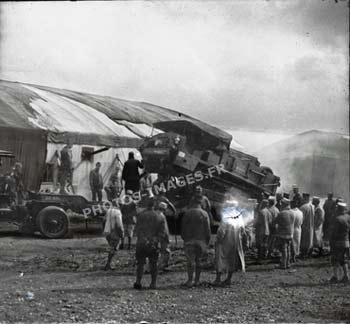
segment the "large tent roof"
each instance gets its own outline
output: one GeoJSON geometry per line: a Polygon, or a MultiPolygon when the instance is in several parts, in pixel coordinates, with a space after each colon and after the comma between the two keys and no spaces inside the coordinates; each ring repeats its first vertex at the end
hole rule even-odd
{"type": "Polygon", "coordinates": [[[30,129],[42,129],[48,132],[48,141],[53,142],[65,142],[69,140],[77,144],[105,145],[110,146],[136,146],[140,142],[140,138],[151,135],[153,123],[164,121],[185,120],[218,134],[219,138],[231,141],[231,135],[191,117],[169,109],[143,102],[130,101],[111,97],[90,94],[44,86],[0,80],[0,127],[6,127],[30,129]]]}

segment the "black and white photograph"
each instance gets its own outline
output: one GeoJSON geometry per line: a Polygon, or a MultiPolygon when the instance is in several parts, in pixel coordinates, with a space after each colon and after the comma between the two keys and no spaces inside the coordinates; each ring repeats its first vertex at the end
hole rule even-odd
{"type": "Polygon", "coordinates": [[[349,150],[349,0],[156,0],[82,1],[0,1],[0,323],[133,323],[138,324],[169,323],[350,323],[350,217],[349,150]]]}

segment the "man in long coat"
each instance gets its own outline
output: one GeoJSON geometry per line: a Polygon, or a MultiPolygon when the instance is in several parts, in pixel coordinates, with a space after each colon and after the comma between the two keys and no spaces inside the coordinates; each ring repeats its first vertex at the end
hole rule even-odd
{"type": "Polygon", "coordinates": [[[337,209],[336,214],[337,215],[333,220],[331,225],[330,234],[331,261],[333,268],[333,275],[329,282],[334,283],[341,282],[346,284],[350,282],[349,281],[348,266],[346,262],[346,255],[350,256],[349,255],[350,243],[349,241],[350,237],[350,218],[349,211],[345,211],[347,206],[345,203],[339,202],[336,208],[337,209]],[[339,281],[338,274],[341,269],[342,267],[343,273],[343,278],[339,281]]]}
{"type": "Polygon", "coordinates": [[[306,193],[303,193],[303,203],[300,209],[302,211],[303,215],[303,221],[301,235],[301,244],[300,242],[301,257],[305,258],[311,254],[313,245],[314,227],[314,207],[310,202],[310,195],[306,193]]]}
{"type": "Polygon", "coordinates": [[[321,257],[323,253],[323,231],[324,215],[324,211],[320,205],[320,200],[318,197],[314,197],[312,203],[313,204],[315,209],[314,226],[314,238],[313,247],[318,249],[318,253],[321,257]]]}
{"type": "Polygon", "coordinates": [[[328,193],[328,196],[323,205],[323,209],[325,214],[324,216],[325,216],[323,227],[324,239],[328,241],[329,239],[329,232],[331,221],[332,218],[335,212],[336,204],[335,200],[333,198],[333,193],[328,193]]]}
{"type": "Polygon", "coordinates": [[[240,269],[244,272],[245,270],[245,265],[243,248],[242,243],[242,237],[244,234],[244,224],[241,211],[237,208],[238,206],[237,202],[233,200],[230,200],[226,202],[221,214],[221,223],[218,229],[216,237],[215,257],[216,265],[216,278],[213,285],[230,285],[233,272],[240,269]],[[221,282],[221,273],[226,270],[227,272],[227,277],[225,281],[221,282]]]}

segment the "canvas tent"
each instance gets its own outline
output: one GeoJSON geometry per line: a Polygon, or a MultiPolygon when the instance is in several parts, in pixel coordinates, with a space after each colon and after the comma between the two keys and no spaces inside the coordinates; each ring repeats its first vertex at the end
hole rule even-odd
{"type": "MultiPolygon", "coordinates": [[[[24,166],[25,185],[28,190],[39,190],[41,183],[41,175],[47,173],[47,165],[52,159],[56,151],[60,151],[67,142],[73,142],[73,166],[75,166],[73,181],[78,193],[90,198],[88,179],[89,172],[97,161],[102,163],[102,172],[105,183],[116,165],[120,163],[116,157],[117,153],[122,163],[127,157],[128,151],[137,149],[145,136],[149,136],[161,131],[151,127],[156,122],[179,120],[192,121],[201,127],[215,129],[215,128],[191,117],[169,109],[147,103],[126,100],[37,85],[6,81],[0,81],[0,149],[12,151],[15,155],[17,160],[22,162],[24,166]],[[86,150],[90,152],[99,150],[105,147],[110,148],[96,155],[89,161],[82,160],[82,155],[86,150]]],[[[9,164],[3,164],[0,174],[9,169],[9,164]]]]}
{"type": "Polygon", "coordinates": [[[349,135],[315,130],[311,130],[288,138],[263,148],[262,150],[257,153],[262,163],[271,166],[275,172],[281,176],[281,190],[287,192],[291,190],[293,184],[297,184],[302,192],[305,192],[325,198],[328,192],[333,192],[337,196],[341,196],[349,203],[349,135]]]}

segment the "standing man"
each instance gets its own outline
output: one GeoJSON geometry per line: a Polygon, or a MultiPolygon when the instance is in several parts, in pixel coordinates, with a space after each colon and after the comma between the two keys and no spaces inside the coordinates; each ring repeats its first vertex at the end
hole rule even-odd
{"type": "Polygon", "coordinates": [[[234,271],[241,269],[245,273],[245,264],[242,240],[242,236],[244,235],[244,224],[241,212],[237,208],[237,202],[233,200],[227,200],[222,211],[221,222],[216,235],[215,257],[216,265],[216,278],[213,285],[229,286],[231,283],[231,279],[234,271]],[[225,281],[221,282],[221,275],[225,269],[227,272],[227,277],[225,281]]]}
{"type": "Polygon", "coordinates": [[[312,203],[314,207],[314,236],[313,247],[318,249],[318,255],[322,257],[323,251],[323,229],[324,215],[324,211],[320,205],[320,199],[317,197],[313,197],[312,203]]]}
{"type": "Polygon", "coordinates": [[[98,201],[102,203],[102,195],[103,181],[102,176],[100,172],[101,164],[100,162],[97,162],[94,169],[90,172],[90,176],[89,178],[90,182],[90,186],[92,194],[92,201],[96,203],[96,196],[98,197],[98,201]]]}
{"type": "Polygon", "coordinates": [[[277,193],[276,196],[276,208],[280,210],[281,210],[281,201],[283,197],[281,193],[277,193]]]}
{"type": "Polygon", "coordinates": [[[115,200],[112,203],[112,208],[109,209],[106,214],[106,221],[104,231],[105,236],[106,234],[106,239],[110,247],[110,250],[108,255],[108,259],[104,269],[106,271],[111,269],[110,265],[113,257],[118,249],[122,240],[123,240],[124,232],[122,220],[122,216],[120,211],[115,200]]]}
{"type": "Polygon", "coordinates": [[[284,197],[281,202],[282,207],[280,212],[277,217],[275,222],[277,227],[276,231],[276,235],[279,241],[281,256],[280,268],[285,269],[290,268],[291,250],[292,241],[294,228],[294,214],[290,208],[290,200],[284,197]]]}
{"type": "Polygon", "coordinates": [[[211,204],[208,198],[203,193],[203,188],[199,185],[198,184],[195,188],[194,196],[191,199],[189,203],[189,205],[190,207],[198,204],[198,202],[199,202],[202,209],[208,214],[210,222],[211,225],[213,221],[213,217],[211,211],[211,204]]]}
{"type": "Polygon", "coordinates": [[[65,188],[66,188],[67,181],[70,176],[72,178],[71,172],[72,174],[72,144],[69,143],[61,150],[60,155],[59,177],[60,187],[60,194],[68,194],[68,193],[65,188]]]}
{"type": "Polygon", "coordinates": [[[349,249],[350,245],[349,241],[350,223],[350,218],[349,211],[346,212],[346,203],[338,203],[337,208],[337,215],[331,224],[330,233],[331,262],[333,267],[333,275],[329,282],[334,283],[338,282],[338,272],[340,272],[342,267],[343,273],[343,278],[339,282],[344,283],[349,283],[348,265],[345,260],[347,254],[349,256],[349,249]]]}
{"type": "Polygon", "coordinates": [[[294,222],[293,242],[291,251],[292,261],[294,263],[296,262],[296,258],[299,256],[300,252],[301,229],[301,228],[303,221],[303,214],[300,210],[296,205],[296,202],[293,201],[291,204],[291,210],[293,211],[295,219],[294,222]]]}
{"type": "MultiPolygon", "coordinates": [[[[124,228],[125,230],[125,237],[127,237],[128,241],[128,249],[130,250],[131,246],[131,242],[135,228],[136,220],[137,213],[136,204],[132,198],[132,196],[133,192],[131,190],[127,190],[124,199],[121,204],[121,210],[124,228]]],[[[122,250],[124,247],[124,238],[121,247],[122,250]]]]}
{"type": "Polygon", "coordinates": [[[106,187],[104,188],[106,192],[108,201],[112,201],[118,197],[119,197],[121,189],[121,180],[119,174],[120,168],[117,166],[115,169],[114,173],[110,176],[109,181],[106,187]]]}
{"type": "Polygon", "coordinates": [[[301,249],[301,257],[304,258],[309,257],[312,251],[314,231],[314,206],[310,202],[310,195],[307,193],[303,193],[303,203],[300,209],[303,214],[303,220],[301,236],[300,251],[301,249]]]}
{"type": "Polygon", "coordinates": [[[272,217],[268,209],[268,201],[264,199],[260,204],[260,208],[258,211],[256,222],[256,243],[258,252],[257,259],[257,264],[261,264],[261,261],[266,258],[267,251],[270,232],[270,222],[272,217]]]}
{"type": "Polygon", "coordinates": [[[329,239],[329,230],[330,228],[331,220],[335,212],[336,204],[335,200],[333,198],[333,193],[328,193],[327,198],[324,203],[323,205],[323,209],[325,214],[325,218],[323,226],[323,231],[324,239],[328,241],[329,239]]]}
{"type": "Polygon", "coordinates": [[[23,172],[23,168],[22,163],[18,162],[16,162],[12,172],[11,175],[13,178],[15,183],[15,187],[17,204],[19,205],[23,205],[24,195],[24,191],[23,172]]]}
{"type": "Polygon", "coordinates": [[[160,242],[164,240],[169,240],[169,233],[167,229],[165,218],[158,214],[153,209],[154,200],[149,199],[146,210],[139,214],[136,224],[135,233],[137,237],[136,250],[136,256],[137,268],[136,281],[134,284],[134,289],[141,289],[142,287],[141,282],[144,270],[144,266],[148,257],[150,267],[151,279],[150,289],[156,289],[157,269],[157,265],[159,254],[160,242]]]}
{"type": "Polygon", "coordinates": [[[300,208],[302,204],[302,197],[300,193],[299,192],[299,187],[298,189],[297,185],[293,185],[293,197],[292,199],[293,205],[295,204],[297,208],[300,208]]]}
{"type": "Polygon", "coordinates": [[[188,279],[184,285],[189,288],[193,286],[193,275],[195,271],[195,278],[194,285],[198,286],[200,282],[201,264],[202,259],[207,255],[209,242],[211,235],[208,213],[202,209],[200,200],[194,200],[191,208],[186,211],[182,219],[181,236],[184,241],[184,250],[187,261],[187,269],[188,279]]]}
{"type": "Polygon", "coordinates": [[[140,179],[139,168],[143,170],[144,166],[143,163],[138,160],[134,158],[134,154],[133,152],[129,152],[128,159],[124,164],[124,165],[122,173],[122,179],[125,183],[124,187],[125,191],[130,190],[134,192],[138,192],[140,189],[140,179]]]}
{"type": "Polygon", "coordinates": [[[269,227],[270,233],[268,243],[268,256],[269,258],[272,254],[274,250],[275,246],[275,228],[274,223],[275,225],[275,219],[277,218],[279,211],[279,210],[275,205],[275,198],[274,196],[270,196],[268,199],[269,206],[268,209],[269,213],[270,211],[271,219],[269,223],[269,227]]]}
{"type": "MultiPolygon", "coordinates": [[[[163,270],[168,267],[171,254],[169,247],[169,237],[163,237],[163,238],[160,242],[160,250],[161,256],[159,264],[159,269],[163,270]]],[[[165,215],[164,214],[167,208],[167,204],[163,202],[160,202],[156,203],[154,208],[156,213],[162,217],[165,221],[166,226],[168,232],[168,227],[165,215]]]]}

